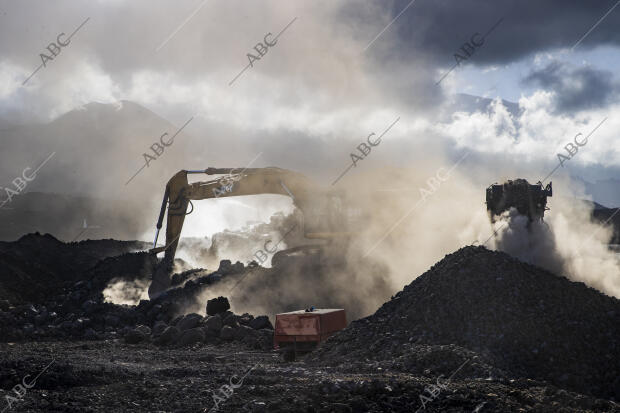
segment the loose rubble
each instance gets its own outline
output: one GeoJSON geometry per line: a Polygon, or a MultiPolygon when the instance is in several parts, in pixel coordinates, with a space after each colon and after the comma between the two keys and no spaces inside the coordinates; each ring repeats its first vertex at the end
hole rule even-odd
{"type": "MultiPolygon", "coordinates": [[[[147,253],[125,253],[118,256],[106,257],[100,252],[98,257],[88,251],[81,255],[85,242],[69,247],[48,235],[42,236],[36,235],[24,237],[17,242],[0,245],[5,250],[0,259],[15,262],[15,254],[31,251],[32,247],[61,248],[68,257],[55,266],[48,264],[54,258],[42,256],[43,263],[29,257],[19,263],[23,276],[19,288],[30,291],[30,296],[22,294],[20,300],[7,293],[13,302],[32,297],[43,297],[37,302],[26,302],[14,305],[7,299],[0,300],[0,325],[2,329],[0,340],[5,342],[29,340],[97,340],[122,338],[128,344],[149,343],[165,346],[188,346],[199,343],[220,344],[234,340],[241,342],[254,349],[268,349],[272,347],[273,327],[266,316],[255,318],[250,314],[237,315],[232,313],[227,298],[220,297],[202,305],[208,314],[207,318],[195,313],[181,314],[189,302],[194,303],[205,288],[220,279],[222,275],[243,271],[245,267],[240,263],[233,265],[227,260],[223,260],[217,272],[190,279],[197,271],[186,274],[175,274],[173,288],[155,300],[142,300],[137,306],[117,305],[105,302],[102,292],[111,279],[134,280],[138,277],[148,277],[157,263],[155,257],[147,253]],[[56,282],[53,287],[40,283],[28,286],[28,282],[35,277],[41,267],[45,268],[45,276],[56,282]],[[74,257],[70,252],[71,248],[78,250],[74,257]]],[[[5,269],[0,285],[5,287],[11,280],[10,271],[16,271],[15,266],[5,269]]],[[[120,251],[118,247],[110,249],[115,253],[120,251]]]]}

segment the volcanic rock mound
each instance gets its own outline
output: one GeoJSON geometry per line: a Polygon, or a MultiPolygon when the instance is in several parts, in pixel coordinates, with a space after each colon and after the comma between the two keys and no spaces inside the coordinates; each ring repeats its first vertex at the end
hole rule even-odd
{"type": "Polygon", "coordinates": [[[8,300],[12,303],[42,302],[48,299],[52,295],[61,291],[64,284],[73,283],[84,280],[84,273],[96,266],[103,259],[147,248],[148,244],[137,241],[118,241],[112,240],[82,241],[78,243],[63,243],[49,234],[41,235],[37,233],[25,235],[15,242],[0,242],[0,298],[8,300]]]}
{"type": "Polygon", "coordinates": [[[330,365],[361,360],[388,360],[417,352],[424,345],[456,344],[482,355],[488,363],[516,377],[525,377],[548,381],[560,387],[614,400],[620,400],[620,301],[586,286],[555,275],[545,270],[519,261],[502,252],[490,251],[483,247],[467,247],[447,256],[403,289],[371,316],[355,321],[346,329],[330,338],[312,357],[312,361],[330,365]]]}

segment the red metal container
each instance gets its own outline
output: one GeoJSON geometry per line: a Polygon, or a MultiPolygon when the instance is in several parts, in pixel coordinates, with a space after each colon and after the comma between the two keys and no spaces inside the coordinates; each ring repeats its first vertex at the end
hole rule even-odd
{"type": "Polygon", "coordinates": [[[274,347],[279,347],[293,344],[297,347],[300,343],[303,347],[310,345],[316,345],[336,332],[346,328],[346,317],[344,309],[315,309],[310,312],[302,310],[278,314],[276,316],[274,335],[274,347]]]}

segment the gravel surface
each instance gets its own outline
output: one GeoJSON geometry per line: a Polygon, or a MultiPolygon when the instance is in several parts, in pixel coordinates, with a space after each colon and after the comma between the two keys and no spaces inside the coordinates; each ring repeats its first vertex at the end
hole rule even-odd
{"type": "MultiPolygon", "coordinates": [[[[620,411],[612,402],[570,392],[542,382],[526,379],[507,379],[477,374],[475,368],[465,375],[466,366],[448,381],[449,374],[437,381],[441,370],[432,370],[435,364],[429,359],[419,359],[420,367],[427,370],[423,375],[388,370],[376,364],[369,364],[363,371],[345,362],[339,367],[324,367],[308,364],[303,361],[285,364],[277,354],[267,351],[252,352],[238,345],[222,346],[198,345],[189,348],[163,349],[150,344],[134,346],[115,341],[106,340],[97,342],[53,342],[10,344],[0,344],[0,351],[3,355],[0,365],[0,398],[10,394],[10,389],[28,374],[27,383],[47,365],[55,360],[26,393],[9,411],[40,412],[207,412],[215,406],[214,395],[220,412],[414,412],[423,406],[419,395],[428,394],[426,389],[438,383],[443,386],[433,400],[425,402],[426,412],[473,412],[477,407],[479,412],[584,412],[588,411],[607,412],[620,411]],[[231,392],[222,385],[240,384],[231,392]]],[[[436,347],[440,354],[446,355],[457,349],[436,347]]],[[[453,372],[460,366],[456,364],[447,368],[453,372]]]]}

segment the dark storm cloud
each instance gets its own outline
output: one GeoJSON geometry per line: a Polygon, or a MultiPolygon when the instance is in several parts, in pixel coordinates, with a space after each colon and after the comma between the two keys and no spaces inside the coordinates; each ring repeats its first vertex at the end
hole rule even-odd
{"type": "MultiPolygon", "coordinates": [[[[445,0],[427,1],[417,0],[407,9],[369,50],[373,54],[398,56],[402,58],[419,60],[422,56],[439,64],[443,61],[454,63],[453,55],[476,32],[483,34],[504,16],[504,21],[488,38],[480,52],[475,55],[475,63],[493,64],[511,62],[531,54],[554,48],[571,48],[616,4],[618,0],[547,0],[543,1],[505,0],[445,0]]],[[[620,31],[616,30],[620,23],[620,7],[613,10],[577,47],[587,49],[604,44],[620,45],[620,31]]],[[[411,0],[396,0],[388,7],[384,5],[378,9],[388,8],[392,19],[409,4],[411,0]]],[[[372,22],[372,15],[364,14],[364,21],[372,22]]],[[[378,10],[367,8],[366,13],[378,10]]],[[[366,34],[370,40],[374,34],[366,34]]],[[[356,14],[357,19],[362,18],[356,14]]]]}
{"type": "Polygon", "coordinates": [[[617,95],[620,88],[618,84],[614,83],[612,73],[608,71],[585,67],[574,68],[560,62],[555,61],[543,68],[532,72],[522,80],[526,84],[532,84],[556,93],[556,110],[563,112],[569,112],[604,107],[617,95]]]}

